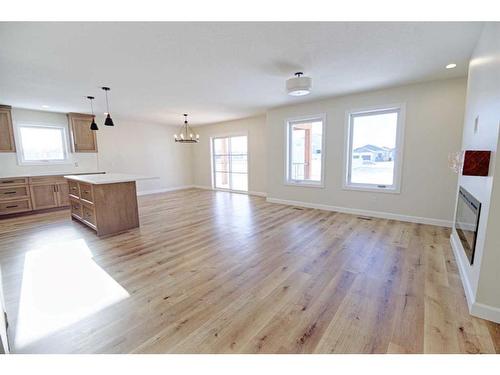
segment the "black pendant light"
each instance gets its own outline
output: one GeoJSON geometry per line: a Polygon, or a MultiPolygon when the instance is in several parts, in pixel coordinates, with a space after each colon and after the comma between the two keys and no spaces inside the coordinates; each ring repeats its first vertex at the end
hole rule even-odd
{"type": "Polygon", "coordinates": [[[199,134],[195,134],[191,128],[188,124],[188,122],[187,118],[188,114],[184,114],[184,125],[181,126],[180,131],[180,135],[174,134],[174,138],[175,142],[184,143],[198,143],[199,141],[199,134]]]}
{"type": "Polygon", "coordinates": [[[90,129],[95,131],[98,130],[98,127],[95,121],[95,116],[94,114],[92,100],[96,99],[92,96],[87,96],[87,99],[89,99],[91,107],[92,117],[92,122],[90,126],[90,129]]]}
{"type": "Polygon", "coordinates": [[[102,88],[105,92],[106,96],[107,114],[104,124],[104,125],[109,126],[114,126],[113,120],[112,119],[110,115],[109,108],[108,95],[108,91],[110,91],[110,88],[108,87],[102,87],[102,88]]]}

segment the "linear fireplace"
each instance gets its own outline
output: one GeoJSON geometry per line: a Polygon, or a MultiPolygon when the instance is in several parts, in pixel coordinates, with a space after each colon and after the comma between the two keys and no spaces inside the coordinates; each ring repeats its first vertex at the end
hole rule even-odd
{"type": "Polygon", "coordinates": [[[474,197],[467,190],[460,186],[455,220],[455,227],[463,248],[468,258],[471,265],[473,264],[477,235],[478,226],[481,207],[481,203],[474,197]]]}

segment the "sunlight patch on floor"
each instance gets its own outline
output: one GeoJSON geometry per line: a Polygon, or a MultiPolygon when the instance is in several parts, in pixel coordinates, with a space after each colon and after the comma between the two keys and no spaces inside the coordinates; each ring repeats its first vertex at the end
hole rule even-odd
{"type": "Polygon", "coordinates": [[[72,324],[104,308],[122,300],[129,296],[126,290],[93,261],[92,254],[83,239],[78,239],[49,245],[26,252],[15,341],[15,348],[21,348],[46,336],[72,324]]]}

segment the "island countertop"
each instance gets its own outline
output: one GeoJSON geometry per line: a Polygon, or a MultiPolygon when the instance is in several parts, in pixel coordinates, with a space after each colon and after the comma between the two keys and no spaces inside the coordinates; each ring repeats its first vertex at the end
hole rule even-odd
{"type": "Polygon", "coordinates": [[[100,174],[78,175],[65,175],[64,178],[75,181],[80,182],[97,185],[119,183],[136,181],[139,180],[154,179],[158,177],[131,174],[113,173],[107,173],[105,174],[100,174]]]}

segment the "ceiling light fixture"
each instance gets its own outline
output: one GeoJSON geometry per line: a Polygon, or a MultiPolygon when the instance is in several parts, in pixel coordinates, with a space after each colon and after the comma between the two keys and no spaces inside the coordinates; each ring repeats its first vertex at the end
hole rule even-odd
{"type": "Polygon", "coordinates": [[[112,119],[110,115],[109,106],[108,95],[108,91],[110,91],[110,88],[108,87],[103,87],[101,88],[105,91],[106,99],[107,113],[104,125],[109,126],[114,126],[113,120],[112,119]]]}
{"type": "Polygon", "coordinates": [[[48,105],[41,105],[43,106],[41,107],[46,109],[51,107],[48,105]]]}
{"type": "Polygon", "coordinates": [[[446,69],[452,69],[456,67],[458,65],[454,63],[449,63],[451,64],[446,65],[446,69]]]}
{"type": "Polygon", "coordinates": [[[188,114],[184,114],[184,124],[181,126],[180,131],[180,135],[174,134],[174,138],[175,142],[186,143],[198,143],[199,141],[199,134],[194,134],[193,130],[191,128],[188,124],[188,122],[187,118],[188,114]]]}
{"type": "Polygon", "coordinates": [[[92,96],[87,96],[87,99],[89,99],[91,107],[92,117],[92,122],[90,126],[90,129],[95,131],[98,130],[98,127],[96,123],[95,122],[95,118],[92,101],[93,100],[96,98],[92,96]]]}
{"type": "Polygon", "coordinates": [[[296,72],[294,78],[291,78],[286,81],[286,87],[288,95],[295,96],[301,96],[308,95],[311,91],[312,84],[312,80],[310,77],[302,76],[304,72],[296,72]]]}

